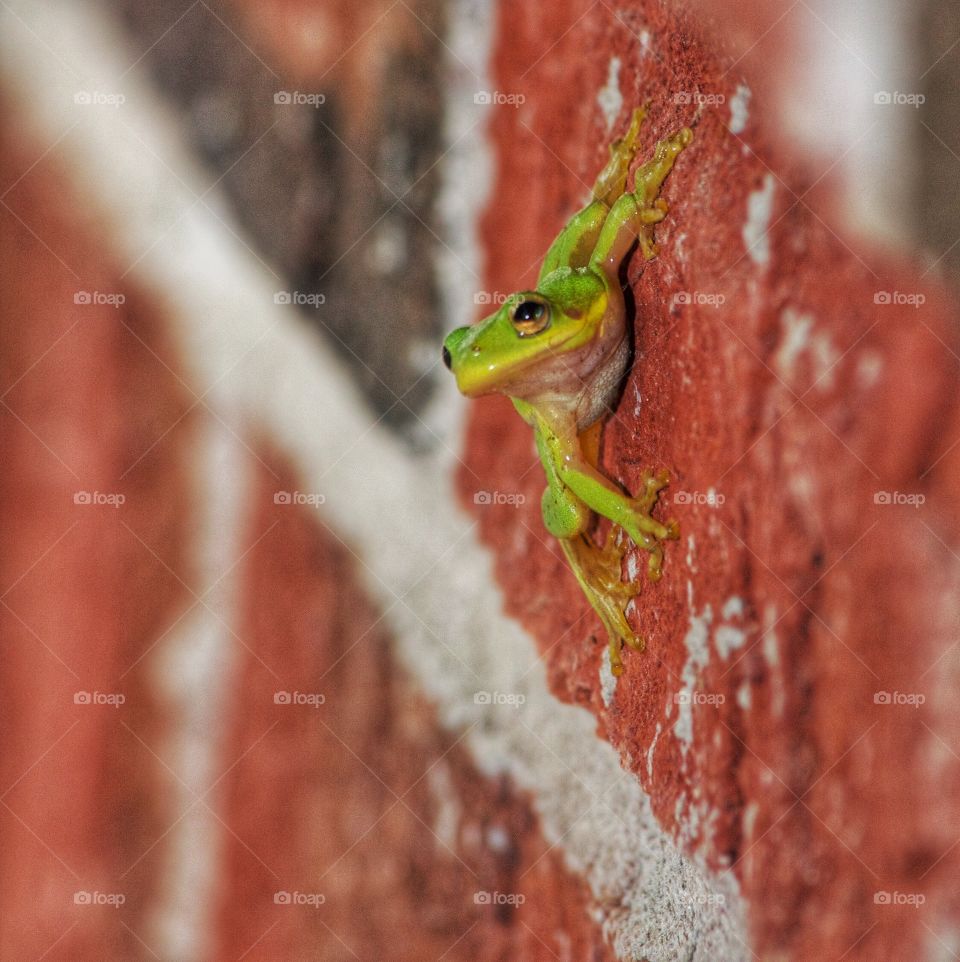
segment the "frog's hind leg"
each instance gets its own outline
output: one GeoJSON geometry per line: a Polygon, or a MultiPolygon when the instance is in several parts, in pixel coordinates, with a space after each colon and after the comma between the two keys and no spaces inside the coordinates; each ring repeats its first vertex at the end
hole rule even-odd
{"type": "Polygon", "coordinates": [[[620,576],[623,549],[618,545],[612,528],[604,548],[600,549],[582,535],[569,539],[561,539],[561,543],[570,566],[589,601],[601,620],[608,635],[611,669],[615,676],[622,674],[623,669],[620,652],[623,641],[636,650],[644,650],[644,639],[633,631],[624,614],[624,606],[633,596],[634,592],[631,585],[623,583],[620,576]]]}
{"type": "Polygon", "coordinates": [[[645,107],[638,107],[633,112],[630,125],[624,136],[610,144],[610,159],[599,175],[593,189],[593,200],[602,202],[607,208],[612,207],[615,202],[625,191],[629,168],[639,148],[638,139],[639,131],[646,114],[645,107]]]}
{"type": "Polygon", "coordinates": [[[630,166],[639,148],[638,135],[645,112],[645,108],[637,108],[633,113],[631,123],[624,136],[610,144],[610,159],[596,180],[589,203],[570,219],[555,239],[546,254],[540,271],[538,284],[553,271],[565,267],[579,268],[587,265],[612,207],[625,192],[630,166]]]}
{"type": "Polygon", "coordinates": [[[677,156],[694,138],[690,128],[683,128],[656,143],[653,159],[636,170],[633,195],[637,201],[639,228],[639,242],[644,258],[649,260],[657,255],[657,248],[653,241],[653,225],[664,219],[669,209],[666,201],[658,196],[663,183],[670,172],[677,156]]]}

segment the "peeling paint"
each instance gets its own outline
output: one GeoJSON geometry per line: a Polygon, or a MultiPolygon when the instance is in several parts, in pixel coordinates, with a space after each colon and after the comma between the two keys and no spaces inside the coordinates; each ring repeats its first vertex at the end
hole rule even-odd
{"type": "Polygon", "coordinates": [[[433,829],[438,838],[451,850],[455,850],[458,844],[458,830],[461,819],[461,808],[456,790],[453,784],[448,766],[441,759],[427,771],[427,782],[435,810],[433,822],[433,829]]]}
{"type": "Polygon", "coordinates": [[[884,364],[882,356],[872,351],[865,351],[859,358],[856,369],[856,375],[859,386],[864,389],[868,389],[878,382],[883,372],[884,364]]]}
{"type": "Polygon", "coordinates": [[[687,551],[685,559],[688,570],[692,573],[696,573],[698,569],[695,563],[695,539],[692,534],[687,537],[687,551]]]}
{"type": "Polygon", "coordinates": [[[808,350],[815,380],[811,386],[823,391],[832,388],[835,382],[835,366],[841,355],[833,343],[829,333],[825,331],[814,333],[814,316],[800,311],[793,307],[786,307],[781,314],[781,323],[783,331],[782,341],[774,357],[774,362],[779,373],[786,379],[794,379],[797,359],[804,350],[808,350]]]}
{"type": "Polygon", "coordinates": [[[656,726],[654,737],[650,745],[646,755],[646,765],[648,777],[652,779],[653,775],[653,765],[655,749],[662,730],[662,726],[659,721],[656,726]]]}
{"type": "Polygon", "coordinates": [[[623,97],[619,85],[619,74],[621,66],[621,61],[619,57],[613,56],[609,63],[607,80],[605,86],[601,88],[597,96],[597,102],[604,116],[607,133],[611,131],[623,108],[623,97]]]}
{"type": "Polygon", "coordinates": [[[776,605],[770,604],[764,609],[763,653],[766,660],[771,669],[770,674],[769,689],[771,693],[771,711],[778,716],[782,715],[785,707],[785,692],[780,663],[779,643],[775,630],[777,620],[776,605]]]}
{"type": "Polygon", "coordinates": [[[746,633],[740,629],[727,625],[721,625],[716,629],[714,640],[717,651],[721,658],[728,659],[732,653],[742,647],[747,637],[746,633]]]}
{"type": "Polygon", "coordinates": [[[731,118],[729,128],[732,133],[739,134],[746,128],[749,117],[749,102],[753,92],[744,84],[739,84],[729,102],[731,118]]]}
{"type": "Polygon", "coordinates": [[[494,825],[488,828],[485,835],[485,840],[488,848],[493,851],[498,853],[507,851],[510,846],[510,837],[507,831],[502,826],[494,825]]]}
{"type": "Polygon", "coordinates": [[[783,332],[783,337],[780,345],[774,356],[774,363],[779,373],[786,379],[793,379],[796,361],[799,354],[809,346],[810,336],[814,321],[813,315],[801,313],[792,307],[788,307],[781,312],[781,324],[783,332]]]}
{"type": "Polygon", "coordinates": [[[775,189],[775,180],[773,174],[767,174],[764,179],[763,186],[749,194],[747,204],[747,220],[742,230],[742,235],[748,254],[755,264],[765,267],[769,263],[770,253],[768,232],[773,209],[775,189]]]}
{"type": "Polygon", "coordinates": [[[828,332],[820,332],[813,337],[811,343],[811,353],[814,365],[815,385],[820,392],[834,387],[835,379],[835,366],[839,360],[841,355],[834,345],[828,332]]]}
{"type": "Polygon", "coordinates": [[[605,647],[604,652],[600,660],[599,671],[600,687],[601,695],[604,705],[609,709],[614,700],[618,681],[617,677],[613,674],[610,659],[610,652],[609,647],[605,647]]]}
{"type": "Polygon", "coordinates": [[[692,697],[701,673],[709,658],[709,627],[713,618],[712,607],[707,603],[701,615],[691,614],[689,626],[684,639],[684,645],[687,651],[687,659],[681,674],[683,684],[680,693],[691,697],[678,698],[678,715],[674,725],[675,736],[689,747],[693,737],[692,714],[692,697]]]}
{"type": "Polygon", "coordinates": [[[744,604],[743,599],[735,595],[731,595],[725,602],[721,612],[721,617],[726,620],[742,617],[744,610],[744,604]]]}

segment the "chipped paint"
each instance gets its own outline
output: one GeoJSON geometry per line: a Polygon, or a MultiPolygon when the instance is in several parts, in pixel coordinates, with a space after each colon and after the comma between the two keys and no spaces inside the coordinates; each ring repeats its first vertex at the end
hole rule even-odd
{"type": "Polygon", "coordinates": [[[708,603],[699,617],[692,612],[684,643],[687,653],[687,658],[681,674],[682,686],[678,694],[689,696],[677,698],[678,715],[674,725],[674,735],[689,747],[693,738],[692,711],[692,697],[702,670],[707,664],[709,657],[709,628],[713,618],[712,606],[708,603]]]}
{"type": "Polygon", "coordinates": [[[824,331],[816,334],[811,340],[811,356],[813,361],[815,378],[814,386],[820,391],[824,391],[833,387],[835,382],[835,367],[840,358],[840,353],[835,347],[829,334],[824,331]]]}
{"type": "Polygon", "coordinates": [[[620,57],[614,56],[610,59],[606,84],[598,91],[597,102],[604,116],[607,133],[612,130],[623,108],[623,96],[620,90],[619,81],[619,76],[621,65],[620,57]]]}
{"type": "Polygon", "coordinates": [[[724,604],[721,613],[721,617],[726,620],[742,617],[744,612],[744,604],[743,599],[735,595],[731,595],[724,604]]]}
{"type": "Polygon", "coordinates": [[[449,850],[455,850],[458,844],[458,831],[461,819],[461,807],[456,789],[454,787],[449,768],[445,762],[440,760],[427,770],[427,782],[434,808],[433,829],[437,836],[449,850]]]}
{"type": "Polygon", "coordinates": [[[493,825],[486,830],[485,837],[485,841],[488,848],[492,851],[500,853],[505,852],[510,848],[510,837],[506,829],[499,825],[493,825]]]}
{"type": "Polygon", "coordinates": [[[884,367],[884,362],[881,355],[873,351],[864,351],[857,362],[856,371],[857,384],[863,389],[867,389],[875,385],[881,377],[884,367]]]}
{"type": "Polygon", "coordinates": [[[747,220],[742,230],[742,236],[748,254],[755,264],[764,267],[769,263],[770,252],[768,231],[772,215],[775,190],[775,180],[773,174],[768,174],[764,177],[763,186],[752,192],[747,198],[747,220]]]}
{"type": "Polygon", "coordinates": [[[779,374],[786,379],[793,379],[796,361],[801,352],[809,346],[810,336],[814,321],[813,315],[801,313],[792,307],[787,307],[781,312],[782,341],[774,356],[774,364],[779,374]]]}
{"type": "Polygon", "coordinates": [[[646,757],[646,766],[648,777],[652,779],[653,775],[653,766],[655,749],[662,730],[662,726],[659,721],[656,726],[655,733],[647,752],[646,757]]]}
{"type": "Polygon", "coordinates": [[[768,604],[764,610],[763,625],[763,655],[771,669],[770,676],[769,689],[771,693],[771,711],[778,716],[782,715],[785,707],[785,693],[781,669],[779,644],[775,629],[777,621],[777,612],[775,604],[768,604]]]}
{"type": "Polygon", "coordinates": [[[719,656],[724,659],[729,659],[732,653],[743,646],[747,637],[746,633],[740,629],[727,625],[720,625],[715,632],[714,642],[719,656]]]}
{"type": "Polygon", "coordinates": [[[611,664],[609,647],[605,647],[604,652],[600,660],[599,671],[600,689],[603,702],[605,706],[609,709],[613,703],[617,687],[618,679],[613,673],[611,664]]]}
{"type": "Polygon", "coordinates": [[[729,103],[731,117],[729,127],[730,132],[740,135],[746,127],[749,117],[749,102],[753,92],[744,84],[739,84],[729,103]]]}
{"type": "Polygon", "coordinates": [[[814,380],[811,386],[823,391],[833,388],[835,381],[835,367],[841,356],[827,331],[814,332],[814,315],[803,313],[793,307],[786,307],[781,314],[782,338],[780,346],[774,356],[775,367],[784,379],[792,380],[796,374],[796,364],[801,352],[808,351],[813,371],[814,380]]]}

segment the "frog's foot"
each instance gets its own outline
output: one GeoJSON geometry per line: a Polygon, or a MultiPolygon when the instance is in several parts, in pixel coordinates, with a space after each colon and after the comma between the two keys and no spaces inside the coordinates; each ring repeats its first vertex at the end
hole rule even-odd
{"type": "Polygon", "coordinates": [[[637,651],[644,649],[644,639],[633,631],[624,613],[624,607],[634,594],[634,587],[621,581],[621,560],[625,545],[618,545],[612,528],[604,548],[599,548],[582,536],[561,540],[568,561],[587,597],[608,634],[611,669],[615,677],[623,673],[620,650],[624,642],[637,651]]]}
{"type": "Polygon", "coordinates": [[[663,557],[663,549],[660,542],[666,540],[675,540],[679,538],[679,523],[672,519],[663,524],[650,515],[659,493],[669,482],[669,476],[666,470],[655,473],[646,470],[641,477],[642,484],[640,492],[636,498],[631,499],[632,517],[623,526],[636,545],[649,552],[648,569],[648,578],[655,582],[660,579],[663,557]]]}
{"type": "Polygon", "coordinates": [[[629,168],[639,148],[638,139],[639,131],[646,112],[644,106],[633,110],[630,126],[623,137],[610,144],[610,159],[597,178],[593,191],[593,199],[598,200],[610,207],[625,191],[629,168]]]}
{"type": "Polygon", "coordinates": [[[637,169],[634,180],[634,194],[641,210],[656,206],[655,202],[664,181],[672,168],[677,156],[693,139],[692,131],[688,128],[681,128],[669,137],[659,140],[655,147],[653,159],[637,169]]]}
{"type": "Polygon", "coordinates": [[[692,131],[688,128],[683,128],[672,135],[659,141],[656,146],[653,159],[636,171],[634,183],[634,195],[637,201],[640,226],[638,237],[642,254],[647,261],[657,256],[658,248],[653,239],[653,226],[665,217],[669,208],[665,201],[658,197],[662,184],[672,167],[677,156],[692,140],[692,131]]]}

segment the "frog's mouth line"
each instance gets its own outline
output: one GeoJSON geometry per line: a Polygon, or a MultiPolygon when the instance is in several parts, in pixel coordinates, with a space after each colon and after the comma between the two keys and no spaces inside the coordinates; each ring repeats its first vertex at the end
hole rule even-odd
{"type": "MultiPolygon", "coordinates": [[[[447,364],[457,381],[457,388],[468,397],[477,397],[487,394],[503,393],[511,383],[562,350],[581,331],[573,331],[529,357],[522,360],[511,360],[495,366],[478,368],[476,361],[478,352],[473,357],[474,362],[469,373],[462,370],[458,373],[456,364],[447,364]]],[[[536,343],[533,338],[523,338],[529,344],[536,343]]],[[[444,348],[444,363],[446,363],[449,352],[444,348]]],[[[470,353],[469,347],[465,353],[470,353]]]]}
{"type": "MultiPolygon", "coordinates": [[[[496,393],[511,394],[510,387],[519,380],[524,379],[528,372],[559,353],[582,332],[582,328],[566,334],[540,351],[523,360],[510,362],[492,369],[473,366],[469,374],[465,372],[458,373],[455,365],[451,369],[457,379],[458,388],[466,397],[477,397],[496,393]]],[[[581,378],[582,383],[587,383],[588,378],[581,378]]],[[[528,337],[527,342],[533,342],[528,337]]]]}

